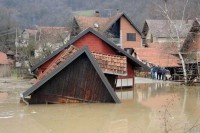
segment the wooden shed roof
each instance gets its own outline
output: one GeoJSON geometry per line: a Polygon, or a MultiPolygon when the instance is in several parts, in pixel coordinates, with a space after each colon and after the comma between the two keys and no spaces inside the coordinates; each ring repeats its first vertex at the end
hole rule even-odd
{"type": "Polygon", "coordinates": [[[62,70],[69,65],[75,60],[79,57],[84,54],[86,54],[86,55],[90,61],[93,66],[100,77],[105,86],[113,99],[115,103],[120,103],[120,101],[117,96],[106,77],[105,76],[102,72],[97,62],[90,52],[89,53],[89,49],[86,47],[84,47],[78,51],[62,64],[60,65],[52,71],[53,72],[47,74],[47,76],[46,76],[40,80],[40,81],[35,84],[29,89],[23,93],[21,95],[22,98],[24,98],[30,95],[35,91],[38,89],[49,80],[57,74],[62,70]]]}

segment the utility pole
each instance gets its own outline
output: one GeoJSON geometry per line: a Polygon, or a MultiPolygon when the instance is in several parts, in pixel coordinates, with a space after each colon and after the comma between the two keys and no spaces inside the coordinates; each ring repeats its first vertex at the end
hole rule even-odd
{"type": "Polygon", "coordinates": [[[17,53],[18,41],[18,36],[17,31],[18,33],[17,27],[16,30],[15,43],[16,51],[15,55],[17,58],[17,53]]]}

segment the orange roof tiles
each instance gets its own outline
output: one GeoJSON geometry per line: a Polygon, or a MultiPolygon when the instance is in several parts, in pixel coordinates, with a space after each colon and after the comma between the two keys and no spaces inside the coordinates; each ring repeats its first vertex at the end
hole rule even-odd
{"type": "MultiPolygon", "coordinates": [[[[100,53],[92,52],[93,57],[94,56],[98,63],[100,67],[103,72],[104,73],[118,75],[126,75],[127,73],[127,60],[125,56],[123,56],[109,55],[100,53]]],[[[69,45],[71,46],[67,48],[60,52],[59,54],[52,62],[43,73],[39,75],[36,82],[37,82],[44,77],[49,73],[53,71],[53,70],[59,66],[59,64],[60,64],[65,61],[74,54],[78,51],[78,50],[79,49],[72,45],[69,45]]]]}
{"type": "Polygon", "coordinates": [[[92,52],[93,55],[97,61],[103,72],[104,73],[119,75],[126,75],[127,73],[127,60],[125,56],[123,56],[109,55],[100,53],[92,52]]]}
{"type": "Polygon", "coordinates": [[[139,58],[140,59],[149,63],[151,63],[155,65],[158,65],[162,67],[178,67],[180,66],[179,62],[180,64],[179,58],[171,54],[166,52],[166,51],[163,50],[165,49],[159,49],[158,47],[154,47],[152,48],[139,48],[135,49],[136,52],[139,58]]]}
{"type": "MultiPolygon", "coordinates": [[[[153,42],[155,43],[151,43],[147,44],[150,46],[148,47],[155,48],[156,48],[160,50],[160,51],[164,51],[165,53],[174,54],[178,54],[178,44],[175,42],[159,42],[161,43],[157,42],[153,42]]],[[[182,47],[182,43],[181,46],[179,47],[182,47]]]]}
{"type": "Polygon", "coordinates": [[[39,76],[37,80],[38,81],[48,74],[48,73],[52,72],[55,68],[59,66],[59,64],[60,64],[65,61],[76,52],[77,52],[78,48],[75,47],[71,45],[69,48],[65,49],[59,53],[59,54],[51,63],[44,72],[40,75],[39,76]]]}
{"type": "Polygon", "coordinates": [[[4,53],[0,51],[0,65],[3,64],[3,65],[7,65],[8,63],[7,55],[4,53]]]}

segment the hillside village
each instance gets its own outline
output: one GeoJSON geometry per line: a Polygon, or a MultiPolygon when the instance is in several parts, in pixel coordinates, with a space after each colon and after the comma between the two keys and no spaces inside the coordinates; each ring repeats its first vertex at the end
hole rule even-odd
{"type": "MultiPolygon", "coordinates": [[[[19,36],[16,40],[16,49],[11,50],[6,53],[2,53],[1,64],[4,65],[8,65],[12,68],[17,67],[24,67],[29,70],[40,60],[48,55],[52,53],[61,47],[65,46],[68,42],[83,32],[88,28],[91,28],[96,31],[103,36],[113,43],[118,47],[124,50],[133,57],[150,67],[155,66],[159,66],[165,68],[169,70],[173,80],[183,80],[184,77],[182,67],[178,53],[179,51],[183,56],[185,61],[188,77],[190,79],[199,79],[200,67],[199,59],[200,60],[199,53],[200,49],[198,36],[200,25],[198,18],[195,20],[175,20],[170,24],[169,20],[146,20],[143,27],[141,31],[137,28],[132,20],[128,16],[128,15],[118,10],[117,9],[115,15],[108,17],[102,17],[100,12],[96,11],[92,14],[88,15],[80,14],[75,14],[73,21],[70,27],[36,26],[23,30],[19,36]],[[181,42],[181,48],[178,47],[177,42],[177,38],[180,38],[181,42]],[[8,61],[4,61],[3,56],[7,56],[8,61]],[[174,26],[178,27],[178,35],[176,34],[176,30],[174,26]]],[[[142,75],[140,73],[136,73],[140,76],[149,76],[148,74],[142,75]]],[[[99,49],[97,45],[92,46],[99,49]]]]}

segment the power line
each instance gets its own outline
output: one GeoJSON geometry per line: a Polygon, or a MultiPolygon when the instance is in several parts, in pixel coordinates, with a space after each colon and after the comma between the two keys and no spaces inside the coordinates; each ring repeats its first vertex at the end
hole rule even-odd
{"type": "Polygon", "coordinates": [[[10,32],[3,34],[1,34],[0,37],[3,36],[4,36],[15,33],[17,31],[12,31],[14,32],[10,32]]]}
{"type": "Polygon", "coordinates": [[[1,31],[0,34],[2,34],[8,32],[16,30],[14,29],[8,29],[10,30],[1,31]]]}

